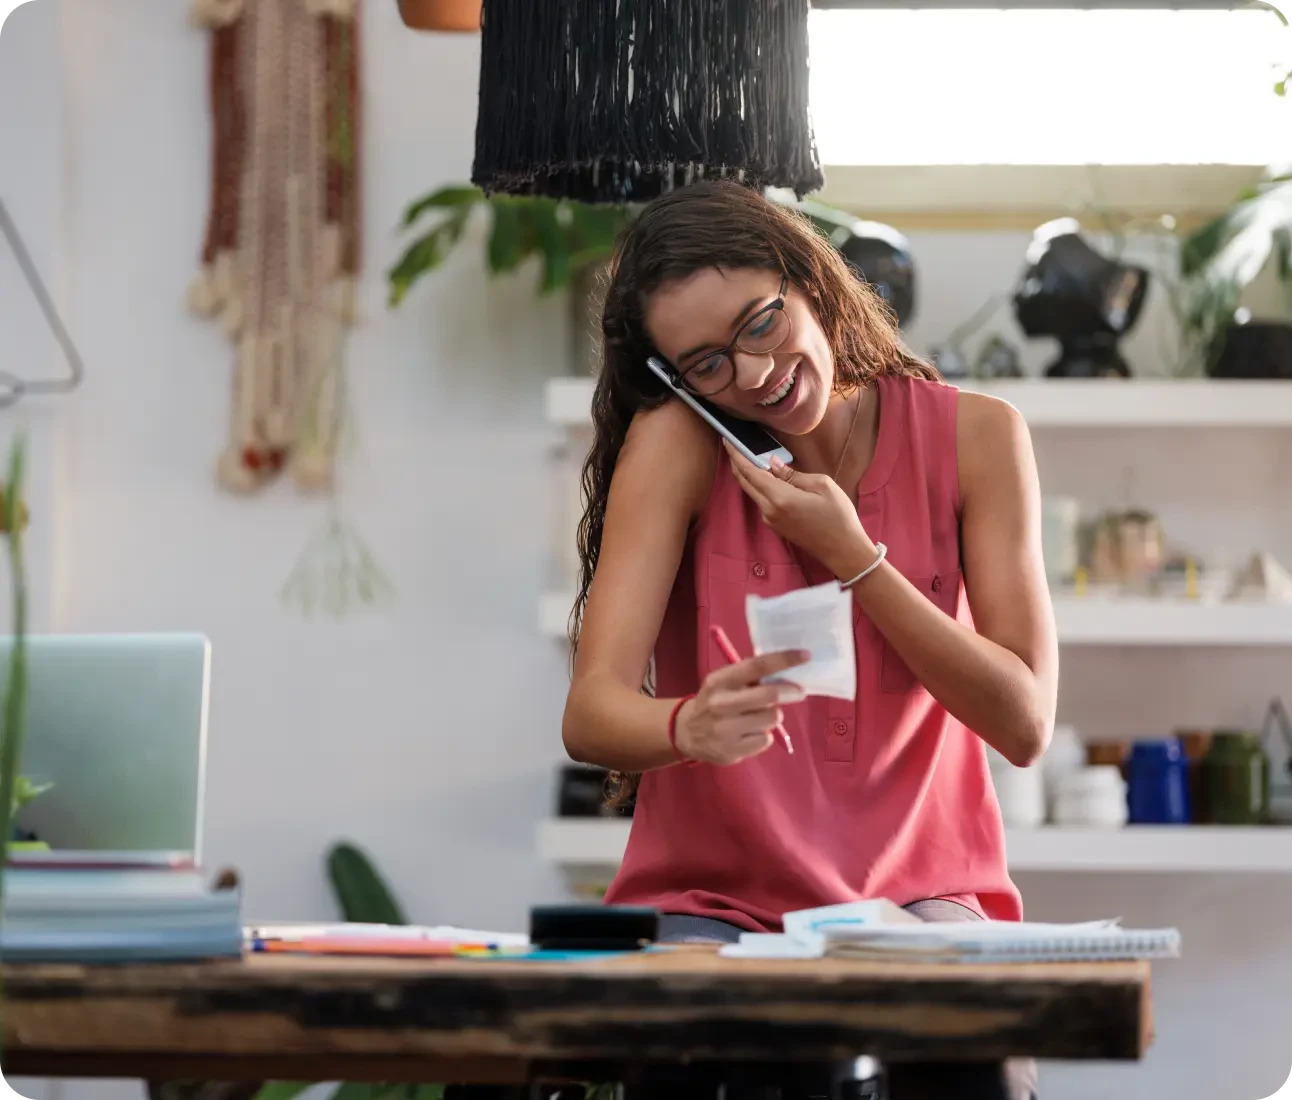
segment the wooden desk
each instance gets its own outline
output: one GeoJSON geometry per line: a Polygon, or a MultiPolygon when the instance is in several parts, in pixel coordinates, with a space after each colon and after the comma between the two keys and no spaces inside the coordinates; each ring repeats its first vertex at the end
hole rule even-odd
{"type": "Polygon", "coordinates": [[[582,1068],[604,1081],[624,1067],[703,1062],[730,1064],[836,1062],[868,1053],[886,1061],[992,1060],[1019,1055],[1064,1059],[1134,1060],[1143,1055],[1150,1040],[1149,967],[1146,963],[965,966],[720,959],[712,949],[701,947],[567,963],[326,959],[255,955],[241,961],[189,965],[101,966],[12,964],[3,967],[4,1074],[65,1077],[345,1080],[516,1083],[582,1068]]]}

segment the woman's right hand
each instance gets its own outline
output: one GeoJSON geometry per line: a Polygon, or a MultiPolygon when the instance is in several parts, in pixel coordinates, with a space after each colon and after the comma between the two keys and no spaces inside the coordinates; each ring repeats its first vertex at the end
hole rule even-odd
{"type": "Polygon", "coordinates": [[[772,745],[774,727],[783,720],[782,705],[802,701],[805,697],[803,690],[792,683],[778,682],[762,684],[764,677],[807,663],[811,655],[802,651],[784,651],[750,658],[712,672],[706,677],[698,693],[682,705],[676,718],[675,739],[677,749],[686,758],[715,765],[731,765],[763,752],[772,745]]]}

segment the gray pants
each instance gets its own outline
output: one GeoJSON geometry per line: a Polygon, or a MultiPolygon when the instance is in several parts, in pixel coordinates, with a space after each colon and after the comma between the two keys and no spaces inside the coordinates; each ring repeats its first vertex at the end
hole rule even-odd
{"type": "MultiPolygon", "coordinates": [[[[969,1063],[965,1064],[896,1064],[885,1068],[893,1100],[1037,1100],[1037,1066],[1033,1059],[1014,1059],[1002,1064],[969,1063]]],[[[724,922],[708,918],[666,914],[661,917],[658,940],[671,943],[738,942],[742,929],[724,922]]],[[[941,899],[929,899],[910,903],[904,908],[927,922],[969,921],[982,919],[975,912],[957,903],[941,899]]]]}

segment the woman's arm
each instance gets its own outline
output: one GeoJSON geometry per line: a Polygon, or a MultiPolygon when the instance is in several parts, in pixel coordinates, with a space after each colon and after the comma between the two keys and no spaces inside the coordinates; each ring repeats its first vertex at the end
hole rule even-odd
{"type": "MultiPolygon", "coordinates": [[[[596,572],[585,605],[573,677],[563,722],[563,741],[571,758],[621,772],[640,772],[676,763],[678,756],[668,738],[668,721],[677,699],[647,697],[640,690],[674,584],[691,524],[705,507],[714,478],[717,450],[711,430],[680,403],[674,402],[636,417],[629,431],[612,479],[596,572]]],[[[762,678],[804,662],[806,654],[774,653],[746,659],[708,674],[696,695],[677,712],[676,748],[684,757],[716,765],[732,764],[766,750],[772,743],[771,729],[782,720],[781,704],[801,700],[802,692],[788,684],[761,685],[762,678]]]]}
{"type": "MultiPolygon", "coordinates": [[[[1034,764],[1048,746],[1056,704],[1058,656],[1052,608],[1044,572],[1039,529],[1039,484],[1028,430],[1018,411],[1000,400],[976,394],[960,394],[957,404],[958,461],[962,503],[961,538],[965,582],[976,631],[943,613],[886,560],[853,587],[854,598],[938,703],[1018,766],[1034,764]]],[[[764,472],[727,448],[736,475],[771,527],[816,557],[843,581],[874,565],[879,551],[862,527],[854,503],[831,478],[782,468],[775,473],[764,472]]]]}
{"type": "Polygon", "coordinates": [[[640,691],[682,556],[689,528],[704,506],[715,472],[716,452],[711,432],[678,401],[636,416],[629,429],[612,478],[596,572],[585,606],[570,690],[563,719],[563,743],[573,759],[619,771],[639,772],[676,761],[667,736],[668,716],[676,700],[650,698],[640,691]]]}
{"type": "MultiPolygon", "coordinates": [[[[971,630],[940,611],[887,562],[854,587],[855,599],[935,699],[1017,766],[1035,763],[1048,746],[1055,714],[1058,666],[1057,640],[1041,548],[1039,483],[1029,432],[1021,415],[1010,405],[988,396],[964,393],[958,399],[958,447],[962,505],[961,536],[965,585],[976,630],[971,630]]],[[[874,560],[874,547],[859,547],[840,574],[843,579],[856,575],[874,560]]]]}

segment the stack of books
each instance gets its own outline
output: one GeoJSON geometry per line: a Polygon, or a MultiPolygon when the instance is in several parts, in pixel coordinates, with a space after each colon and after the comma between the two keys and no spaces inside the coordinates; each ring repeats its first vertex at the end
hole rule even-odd
{"type": "Polygon", "coordinates": [[[3,883],[3,911],[0,923],[0,955],[5,961],[132,962],[200,960],[241,955],[242,937],[239,890],[213,888],[188,853],[76,851],[10,852],[3,883]]]}

